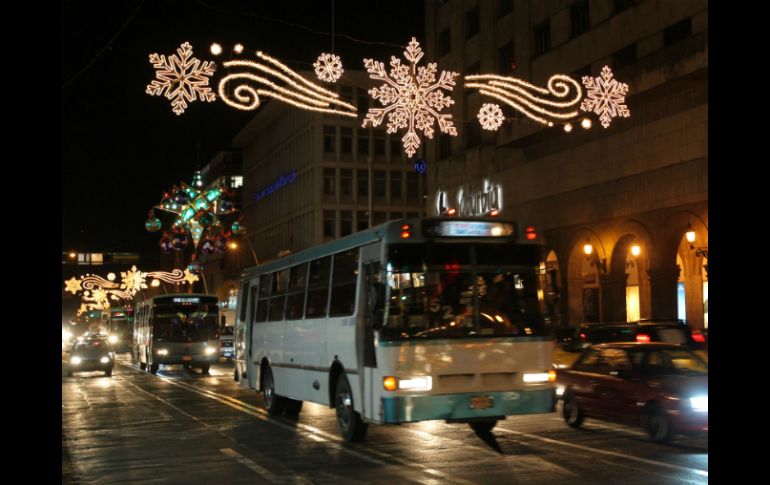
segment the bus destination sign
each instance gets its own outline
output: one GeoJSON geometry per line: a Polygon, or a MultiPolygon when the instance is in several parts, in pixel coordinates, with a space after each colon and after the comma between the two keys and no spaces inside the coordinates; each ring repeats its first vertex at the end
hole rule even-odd
{"type": "Polygon", "coordinates": [[[438,221],[434,226],[428,229],[436,236],[459,237],[503,237],[512,236],[514,232],[513,224],[509,223],[490,222],[480,221],[438,221]]]}

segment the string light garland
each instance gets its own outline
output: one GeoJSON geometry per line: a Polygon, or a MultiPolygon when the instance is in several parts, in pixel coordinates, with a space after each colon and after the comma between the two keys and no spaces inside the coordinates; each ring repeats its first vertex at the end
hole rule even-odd
{"type": "Polygon", "coordinates": [[[436,82],[437,64],[433,63],[417,68],[417,64],[424,55],[414,36],[403,54],[411,65],[402,65],[400,60],[392,55],[390,74],[386,71],[383,63],[364,58],[364,65],[372,79],[386,82],[378,88],[373,88],[368,91],[372,98],[378,100],[386,108],[369,108],[362,126],[379,126],[388,114],[387,133],[395,133],[404,128],[408,128],[402,140],[405,151],[410,158],[414,155],[421,142],[415,130],[421,130],[425,136],[432,140],[434,131],[433,124],[437,121],[441,132],[457,137],[457,131],[452,121],[452,115],[439,112],[455,103],[449,96],[444,96],[441,89],[452,92],[458,72],[442,71],[438,82],[436,82]]]}
{"type": "Polygon", "coordinates": [[[150,54],[149,58],[150,62],[156,70],[157,79],[152,81],[146,88],[146,94],[164,96],[171,101],[172,111],[180,116],[188,106],[187,102],[192,102],[198,99],[208,102],[213,102],[217,98],[208,86],[209,77],[213,75],[217,65],[211,61],[202,62],[192,56],[192,46],[185,41],[177,50],[178,55],[172,55],[167,59],[164,55],[150,54]]]}
{"type": "Polygon", "coordinates": [[[600,77],[583,76],[582,81],[586,87],[587,95],[580,106],[582,110],[588,112],[592,112],[599,115],[600,122],[605,129],[610,125],[612,118],[619,117],[630,117],[630,111],[625,104],[625,97],[629,88],[626,83],[620,83],[615,79],[613,79],[613,74],[608,65],[603,67],[600,77]]]}
{"type": "Polygon", "coordinates": [[[337,81],[343,74],[344,70],[339,56],[332,54],[322,53],[313,65],[315,69],[315,72],[318,78],[323,81],[332,83],[337,81]]]}

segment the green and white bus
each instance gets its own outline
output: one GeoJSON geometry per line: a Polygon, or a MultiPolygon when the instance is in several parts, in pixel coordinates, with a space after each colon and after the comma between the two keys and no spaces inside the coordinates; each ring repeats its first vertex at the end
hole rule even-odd
{"type": "Polygon", "coordinates": [[[219,333],[218,300],[215,295],[192,294],[171,294],[149,297],[137,303],[134,316],[133,347],[133,357],[139,364],[141,369],[155,374],[161,365],[182,365],[186,368],[199,367],[204,374],[209,372],[211,363],[218,362],[219,352],[219,333]]]}
{"type": "Polygon", "coordinates": [[[488,431],[508,415],[551,412],[554,406],[554,374],[550,372],[553,343],[545,324],[543,298],[545,270],[542,245],[534,228],[495,219],[414,218],[394,221],[243,271],[236,322],[235,378],[242,386],[262,391],[269,414],[299,414],[304,400],[335,408],[341,434],[347,441],[363,440],[369,423],[393,424],[432,420],[469,423],[475,431],[488,431]]]}

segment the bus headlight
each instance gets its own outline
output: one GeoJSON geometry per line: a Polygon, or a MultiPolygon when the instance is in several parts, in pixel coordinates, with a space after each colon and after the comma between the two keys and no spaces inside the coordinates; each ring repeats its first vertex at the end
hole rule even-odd
{"type": "Polygon", "coordinates": [[[70,359],[70,363],[74,365],[79,365],[82,361],[81,357],[77,356],[74,356],[70,359]]]}
{"type": "MultiPolygon", "coordinates": [[[[526,383],[542,383],[552,381],[549,372],[543,372],[539,373],[525,373],[523,376],[523,381],[526,383]]],[[[555,376],[555,372],[553,375],[555,376]]]]}
{"type": "Polygon", "coordinates": [[[101,363],[105,364],[109,363],[110,360],[109,357],[105,356],[103,356],[100,360],[101,363]]]}
{"type": "Polygon", "coordinates": [[[702,396],[694,396],[689,399],[693,411],[698,412],[708,412],[708,395],[702,396]]]}
{"type": "Polygon", "coordinates": [[[158,349],[157,352],[157,354],[163,356],[167,356],[168,354],[168,350],[166,349],[158,349]]]}
{"type": "Polygon", "coordinates": [[[118,342],[119,338],[115,335],[110,335],[108,338],[109,343],[114,344],[118,342]]]}
{"type": "Polygon", "coordinates": [[[432,376],[425,376],[406,378],[401,379],[392,376],[388,376],[383,379],[383,386],[387,391],[404,390],[427,391],[432,389],[432,376]]]}
{"type": "Polygon", "coordinates": [[[211,347],[206,347],[205,349],[205,353],[206,355],[210,355],[214,354],[217,350],[215,348],[211,347]]]}

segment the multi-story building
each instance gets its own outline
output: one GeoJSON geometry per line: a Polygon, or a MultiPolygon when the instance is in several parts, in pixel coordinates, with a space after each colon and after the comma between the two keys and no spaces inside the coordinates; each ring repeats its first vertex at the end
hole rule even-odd
{"type": "Polygon", "coordinates": [[[501,201],[501,217],[537,223],[545,235],[549,281],[547,300],[560,324],[574,324],[586,321],[615,321],[642,318],[683,318],[696,328],[708,326],[708,143],[708,5],[706,0],[447,0],[426,0],[426,58],[437,62],[440,70],[513,76],[542,87],[554,73],[569,74],[578,81],[584,76],[597,77],[604,66],[610,66],[616,79],[629,85],[626,101],[631,117],[614,119],[606,130],[596,120],[590,130],[576,128],[569,134],[559,126],[544,127],[502,105],[508,119],[497,132],[482,131],[475,117],[482,103],[497,102],[463,86],[462,75],[455,90],[453,112],[459,132],[458,137],[441,136],[438,143],[429,143],[426,152],[429,167],[428,212],[435,215],[443,204],[457,204],[457,193],[491,196],[501,201]],[[691,244],[685,236],[691,230],[695,237],[691,244]]]}
{"type": "MultiPolygon", "coordinates": [[[[424,212],[424,180],[402,152],[400,135],[388,136],[383,128],[361,128],[362,121],[368,109],[370,81],[365,73],[346,70],[343,77],[335,85],[340,97],[357,107],[358,118],[350,118],[302,110],[277,101],[268,102],[234,138],[233,145],[243,151],[243,208],[249,248],[254,252],[242,251],[243,263],[252,256],[259,263],[364,229],[392,219],[419,216],[424,212]]],[[[316,81],[314,72],[303,74],[316,81]]]]}

